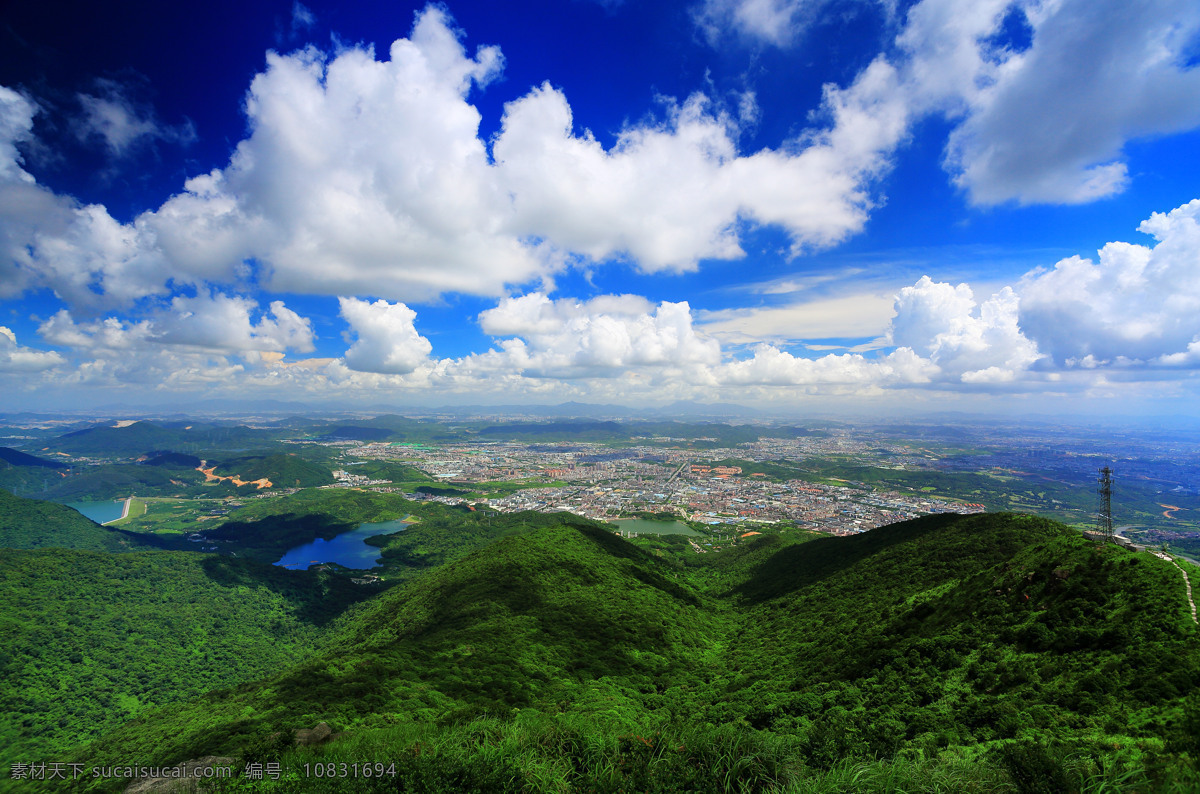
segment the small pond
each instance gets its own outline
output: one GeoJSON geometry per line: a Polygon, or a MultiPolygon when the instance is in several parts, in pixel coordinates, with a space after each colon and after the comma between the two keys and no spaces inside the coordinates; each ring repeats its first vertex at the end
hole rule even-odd
{"type": "Polygon", "coordinates": [[[75,502],[64,503],[98,524],[103,524],[121,518],[124,506],[124,500],[117,501],[75,502]]]}
{"type": "Polygon", "coordinates": [[[380,548],[364,543],[366,539],[373,536],[391,534],[406,529],[412,522],[403,518],[390,521],[362,524],[355,529],[336,536],[330,540],[318,539],[289,550],[275,565],[296,569],[306,569],[312,565],[323,563],[335,563],[350,569],[371,569],[380,563],[380,548]]]}

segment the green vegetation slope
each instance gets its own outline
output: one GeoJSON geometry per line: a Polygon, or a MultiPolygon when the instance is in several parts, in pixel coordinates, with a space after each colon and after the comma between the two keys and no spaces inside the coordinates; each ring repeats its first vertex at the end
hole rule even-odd
{"type": "Polygon", "coordinates": [[[368,751],[397,762],[400,778],[373,781],[264,783],[260,790],[645,790],[804,790],[862,763],[862,779],[903,765],[919,778],[951,777],[944,790],[1065,790],[1121,776],[1142,790],[1200,783],[1193,761],[1200,749],[1190,727],[1200,723],[1200,637],[1185,604],[1182,579],[1170,563],[1115,547],[1098,548],[1059,524],[1036,518],[1002,515],[928,517],[855,536],[795,544],[773,535],[687,568],[646,553],[605,530],[583,522],[511,531],[488,546],[382,594],[349,618],[326,651],[280,675],[154,713],[112,732],[78,756],[96,764],[136,758],[165,764],[216,752],[297,763],[351,759],[368,751]],[[347,735],[323,749],[286,750],[292,731],[324,720],[347,735]]]}

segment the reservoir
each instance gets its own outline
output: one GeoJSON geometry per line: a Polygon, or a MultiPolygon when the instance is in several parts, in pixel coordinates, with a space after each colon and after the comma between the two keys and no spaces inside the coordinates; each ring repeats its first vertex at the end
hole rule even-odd
{"type": "Polygon", "coordinates": [[[275,565],[302,570],[319,563],[335,563],[351,569],[368,569],[378,566],[380,559],[380,549],[363,542],[369,537],[394,533],[405,529],[413,522],[403,519],[362,524],[355,529],[336,536],[330,540],[318,539],[289,550],[275,565]]]}
{"type": "Polygon", "coordinates": [[[120,518],[123,512],[124,500],[117,501],[77,502],[64,503],[98,524],[103,524],[120,518]]]}
{"type": "Polygon", "coordinates": [[[701,534],[680,521],[676,520],[672,521],[635,519],[619,519],[612,522],[623,532],[632,532],[642,534],[678,534],[696,536],[701,534]]]}

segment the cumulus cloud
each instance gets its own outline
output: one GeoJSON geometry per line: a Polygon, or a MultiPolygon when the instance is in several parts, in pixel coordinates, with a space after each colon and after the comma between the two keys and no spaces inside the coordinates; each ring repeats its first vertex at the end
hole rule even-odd
{"type": "MultiPolygon", "coordinates": [[[[1200,71],[1189,64],[1189,50],[1200,30],[1200,7],[1188,0],[1133,4],[1119,0],[976,0],[923,0],[909,9],[892,51],[882,53],[865,71],[889,69],[896,73],[895,86],[871,107],[871,115],[900,117],[906,127],[929,114],[943,115],[954,125],[945,150],[945,167],[974,205],[1090,202],[1123,191],[1130,178],[1122,149],[1131,140],[1193,129],[1200,124],[1200,71]],[[1008,39],[1007,28],[1025,29],[1029,42],[1008,39]]],[[[705,0],[696,17],[713,40],[731,30],[783,47],[826,5],[820,0],[705,0]]],[[[886,155],[894,143],[884,142],[877,151],[886,155]]]]}
{"type": "MultiPolygon", "coordinates": [[[[33,107],[11,91],[5,111],[7,135],[5,201],[10,260],[21,271],[9,290],[48,285],[73,305],[99,311],[165,293],[168,280],[202,290],[241,283],[253,272],[255,282],[276,290],[335,295],[370,294],[403,301],[429,300],[447,292],[500,296],[512,286],[545,280],[574,257],[627,259],[644,272],[692,270],[702,258],[741,258],[740,230],[745,223],[780,226],[792,239],[794,252],[832,245],[863,228],[871,205],[870,184],[887,169],[888,154],[906,135],[906,110],[887,99],[896,88],[896,71],[880,61],[845,89],[826,88],[822,116],[829,124],[777,148],[741,154],[736,142],[745,114],[729,117],[698,93],[681,103],[665,99],[663,120],[628,126],[607,149],[589,131],[576,132],[567,96],[545,84],[506,105],[500,132],[490,145],[479,137],[480,114],[468,96],[498,76],[503,58],[493,46],[468,55],[443,10],[432,6],[419,14],[410,37],[396,41],[383,61],[370,49],[350,48],[330,57],[312,48],[285,55],[269,53],[266,69],[253,80],[245,103],[251,131],[225,167],[193,178],[161,207],[120,225],[101,206],[81,206],[29,182],[11,143],[29,135],[33,107]]],[[[147,121],[108,97],[88,100],[110,146],[119,150],[150,134],[147,121]]]]}
{"type": "Polygon", "coordinates": [[[1147,364],[1158,360],[1178,366],[1189,361],[1188,352],[1200,336],[1200,198],[1166,213],[1155,213],[1138,227],[1157,241],[1153,246],[1116,242],[1107,243],[1098,253],[1098,262],[1076,256],[1059,261],[1050,270],[1037,270],[1027,275],[1018,286],[1021,297],[1020,324],[1025,333],[1062,366],[1096,366],[1118,362],[1147,364]]]}
{"type": "Polygon", "coordinates": [[[310,353],[314,348],[311,322],[287,308],[282,301],[273,301],[255,324],[252,316],[258,312],[258,303],[251,299],[217,293],[209,296],[175,297],[169,307],[154,312],[150,318],[135,322],[114,317],[80,323],[64,308],[40,325],[39,334],[51,343],[76,349],[114,353],[165,346],[183,350],[192,349],[232,352],[293,350],[310,353]]]}
{"type": "Polygon", "coordinates": [[[977,73],[989,79],[977,92],[967,92],[968,115],[950,136],[946,163],[974,203],[993,204],[1015,199],[1022,203],[1076,203],[1090,201],[1121,191],[1129,179],[1122,157],[1123,144],[1132,139],[1183,131],[1200,125],[1200,70],[1187,66],[1185,54],[1200,29],[1200,6],[1186,0],[1172,0],[1136,5],[1120,0],[1065,0],[1055,3],[1022,3],[1017,6],[1033,28],[1032,45],[1026,52],[992,51],[990,67],[977,73]]]}
{"type": "Polygon", "coordinates": [[[774,346],[765,344],[756,348],[751,358],[729,363],[722,368],[720,375],[722,382],[735,385],[784,386],[843,386],[876,387],[927,383],[937,375],[938,368],[906,348],[901,348],[885,356],[869,359],[859,354],[851,353],[810,358],[797,357],[774,346]]]}
{"type": "Polygon", "coordinates": [[[170,270],[142,229],[116,222],[102,205],[81,205],[69,197],[59,196],[42,186],[23,168],[17,145],[30,139],[37,106],[16,92],[0,87],[0,276],[0,297],[12,297],[31,287],[47,286],[73,305],[90,308],[131,302],[137,298],[165,292],[164,274],[170,276],[170,270]]]}
{"type": "MultiPolygon", "coordinates": [[[[496,308],[480,313],[480,325],[489,335],[520,337],[502,344],[503,361],[530,374],[549,377],[614,377],[629,368],[660,368],[702,377],[705,369],[720,362],[719,343],[696,333],[687,302],[651,304],[639,296],[602,296],[586,302],[564,299],[555,301],[538,292],[515,298],[505,298],[496,308]]],[[[487,358],[469,363],[488,364],[487,358]]]]}
{"type": "Polygon", "coordinates": [[[824,2],[803,2],[799,0],[706,0],[693,11],[693,19],[714,46],[731,30],[743,36],[777,46],[783,46],[791,42],[808,16],[817,8],[823,6],[824,2]]]}
{"type": "Polygon", "coordinates": [[[14,332],[6,327],[0,325],[0,373],[32,373],[41,372],[65,364],[65,359],[56,351],[41,351],[20,345],[14,332]]]}
{"type": "Polygon", "coordinates": [[[433,345],[416,331],[414,323],[417,313],[402,303],[392,304],[380,299],[373,303],[359,299],[340,297],[341,315],[348,324],[351,332],[357,337],[344,356],[345,366],[354,371],[388,374],[409,374],[427,361],[433,345]]]}
{"type": "Polygon", "coordinates": [[[895,299],[895,313],[889,332],[891,342],[909,348],[937,365],[944,376],[957,379],[964,383],[1000,383],[1014,381],[1042,356],[1036,344],[1025,336],[1018,324],[1019,297],[1009,286],[977,305],[970,287],[964,283],[954,287],[923,276],[914,286],[903,288],[895,299]]]}
{"type": "Polygon", "coordinates": [[[419,15],[410,38],[394,42],[388,60],[378,61],[372,51],[351,47],[330,60],[313,48],[288,55],[269,54],[267,69],[253,80],[245,106],[253,132],[237,149],[228,167],[194,183],[143,222],[170,240],[190,240],[194,219],[221,227],[220,243],[187,261],[194,278],[226,279],[242,258],[257,257],[272,288],[329,294],[361,293],[427,301],[445,291],[497,294],[510,282],[523,282],[545,273],[548,264],[537,248],[525,245],[506,227],[508,197],[494,179],[484,142],[478,137],[479,113],[466,99],[471,87],[485,85],[499,73],[502,60],[498,49],[484,46],[469,58],[441,9],[431,7],[419,15]]]}

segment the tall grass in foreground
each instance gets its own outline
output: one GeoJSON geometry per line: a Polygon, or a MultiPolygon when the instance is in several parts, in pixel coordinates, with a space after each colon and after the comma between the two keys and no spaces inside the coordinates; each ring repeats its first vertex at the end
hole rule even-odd
{"type": "Polygon", "coordinates": [[[866,792],[917,794],[1073,792],[1099,794],[1114,792],[1192,792],[1200,790],[1200,774],[1192,764],[1176,759],[1161,767],[1155,754],[1010,743],[989,748],[948,749],[928,757],[917,751],[888,760],[842,759],[826,769],[809,766],[801,741],[792,737],[731,726],[673,726],[646,730],[619,721],[603,722],[574,715],[552,716],[524,711],[511,721],[485,717],[460,725],[402,724],[347,734],[322,747],[275,749],[267,742],[254,751],[266,754],[249,760],[279,760],[284,771],[279,780],[235,780],[218,783],[212,790],[222,792],[436,792],[609,793],[624,792],[781,792],[866,792]],[[395,775],[353,776],[354,765],[368,762],[394,764],[395,775]],[[317,765],[334,772],[317,775],[317,765]]]}

